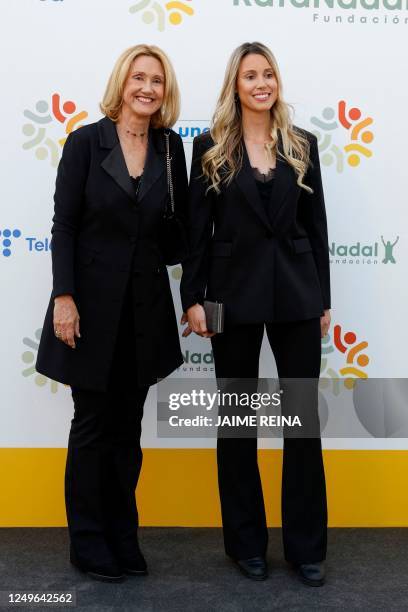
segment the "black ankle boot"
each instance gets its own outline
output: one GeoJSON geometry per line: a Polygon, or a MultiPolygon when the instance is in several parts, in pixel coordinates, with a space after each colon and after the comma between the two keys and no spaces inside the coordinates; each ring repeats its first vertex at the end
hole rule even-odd
{"type": "Polygon", "coordinates": [[[70,563],[79,570],[95,580],[106,582],[119,582],[123,580],[124,576],[123,572],[115,561],[108,563],[99,563],[95,562],[95,564],[85,563],[78,559],[72,547],[70,548],[70,563]]]}
{"type": "Polygon", "coordinates": [[[138,547],[129,555],[123,556],[119,556],[119,562],[120,566],[126,574],[137,576],[140,575],[148,575],[147,563],[142,553],[138,547]]]}
{"type": "Polygon", "coordinates": [[[318,562],[314,563],[300,564],[296,566],[296,569],[301,581],[309,586],[322,586],[325,582],[325,569],[324,562],[318,562]]]}
{"type": "Polygon", "coordinates": [[[242,560],[234,560],[243,574],[247,577],[253,580],[260,581],[266,579],[268,574],[266,561],[264,557],[259,556],[251,558],[242,560]]]}

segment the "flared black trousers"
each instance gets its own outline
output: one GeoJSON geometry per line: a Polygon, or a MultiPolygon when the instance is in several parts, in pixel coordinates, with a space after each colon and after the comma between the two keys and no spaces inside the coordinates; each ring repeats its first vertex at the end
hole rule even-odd
{"type": "MultiPolygon", "coordinates": [[[[327,536],[327,509],[325,479],[320,436],[319,432],[317,437],[284,438],[281,506],[284,553],[287,561],[295,563],[308,563],[322,561],[326,558],[327,536]]],[[[315,381],[315,409],[317,414],[317,382],[319,377],[321,357],[321,343],[320,318],[310,320],[237,326],[231,327],[211,338],[217,379],[239,378],[248,379],[258,379],[259,359],[265,326],[270,345],[276,361],[279,378],[308,379],[315,381]]],[[[257,436],[243,437],[223,437],[219,435],[217,443],[218,477],[226,555],[239,560],[266,555],[268,537],[262,489],[257,459],[257,436]]]]}
{"type": "Polygon", "coordinates": [[[138,515],[135,498],[135,492],[142,464],[142,452],[140,443],[143,408],[149,387],[136,387],[136,376],[135,339],[131,291],[128,291],[123,307],[107,392],[101,392],[72,388],[74,411],[69,437],[65,479],[65,494],[67,518],[71,545],[80,561],[91,566],[110,563],[114,560],[129,558],[137,545],[138,515]]]}

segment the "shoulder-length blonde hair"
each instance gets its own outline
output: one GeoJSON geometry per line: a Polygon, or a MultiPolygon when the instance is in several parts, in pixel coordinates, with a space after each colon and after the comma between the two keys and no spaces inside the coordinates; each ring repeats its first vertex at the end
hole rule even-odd
{"type": "Polygon", "coordinates": [[[168,57],[159,47],[152,45],[141,44],[129,48],[122,53],[116,62],[108,82],[100,107],[101,112],[116,122],[120,114],[123,101],[123,93],[126,81],[134,61],[138,57],[142,55],[153,57],[160,61],[163,67],[165,80],[164,87],[164,96],[162,106],[151,118],[151,125],[155,128],[169,128],[173,126],[177,120],[180,112],[180,94],[174,69],[168,57]]]}
{"type": "Polygon", "coordinates": [[[210,183],[209,189],[214,189],[218,194],[222,183],[229,184],[242,166],[244,150],[241,106],[235,92],[240,65],[243,58],[249,54],[259,54],[265,57],[272,68],[278,84],[277,98],[270,112],[271,116],[271,142],[267,147],[270,153],[274,151],[292,166],[297,176],[297,184],[308,192],[312,192],[311,188],[304,184],[303,179],[309,165],[310,145],[306,136],[292,124],[289,105],[282,99],[282,83],[276,59],[270,50],[264,45],[258,42],[241,44],[233,53],[228,63],[222,88],[212,120],[210,132],[215,144],[203,155],[202,162],[203,173],[210,183]],[[283,151],[278,150],[278,130],[280,131],[283,151]]]}

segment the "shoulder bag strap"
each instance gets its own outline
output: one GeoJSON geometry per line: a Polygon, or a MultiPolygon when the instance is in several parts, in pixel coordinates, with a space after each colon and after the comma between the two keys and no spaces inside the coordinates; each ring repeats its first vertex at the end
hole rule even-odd
{"type": "Polygon", "coordinates": [[[170,216],[173,216],[175,212],[174,199],[173,183],[172,176],[171,159],[170,152],[170,141],[169,143],[170,131],[165,129],[164,136],[165,134],[166,152],[166,161],[167,179],[168,191],[170,198],[170,216]]]}

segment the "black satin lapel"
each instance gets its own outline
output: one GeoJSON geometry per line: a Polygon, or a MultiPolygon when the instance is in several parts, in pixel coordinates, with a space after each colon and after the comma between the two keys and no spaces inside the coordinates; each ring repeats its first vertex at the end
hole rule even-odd
{"type": "Polygon", "coordinates": [[[151,130],[149,134],[149,140],[148,147],[144,169],[139,191],[139,202],[143,199],[164,171],[166,162],[165,155],[164,143],[158,142],[159,137],[165,138],[161,130],[151,130]]]}
{"type": "Polygon", "coordinates": [[[101,165],[104,169],[126,193],[131,198],[133,202],[136,202],[136,193],[130,177],[119,141],[118,142],[103,161],[101,165]]]}
{"type": "Polygon", "coordinates": [[[245,196],[248,202],[252,207],[257,215],[267,228],[271,230],[271,225],[266,212],[265,207],[260,197],[248,156],[245,145],[244,146],[242,167],[236,176],[236,181],[239,187],[245,196]]]}
{"type": "Polygon", "coordinates": [[[272,225],[275,225],[278,215],[285,203],[289,194],[293,191],[295,191],[299,188],[296,183],[296,175],[292,167],[284,160],[277,158],[276,163],[276,167],[274,179],[274,184],[272,189],[271,198],[270,217],[272,225]]]}

